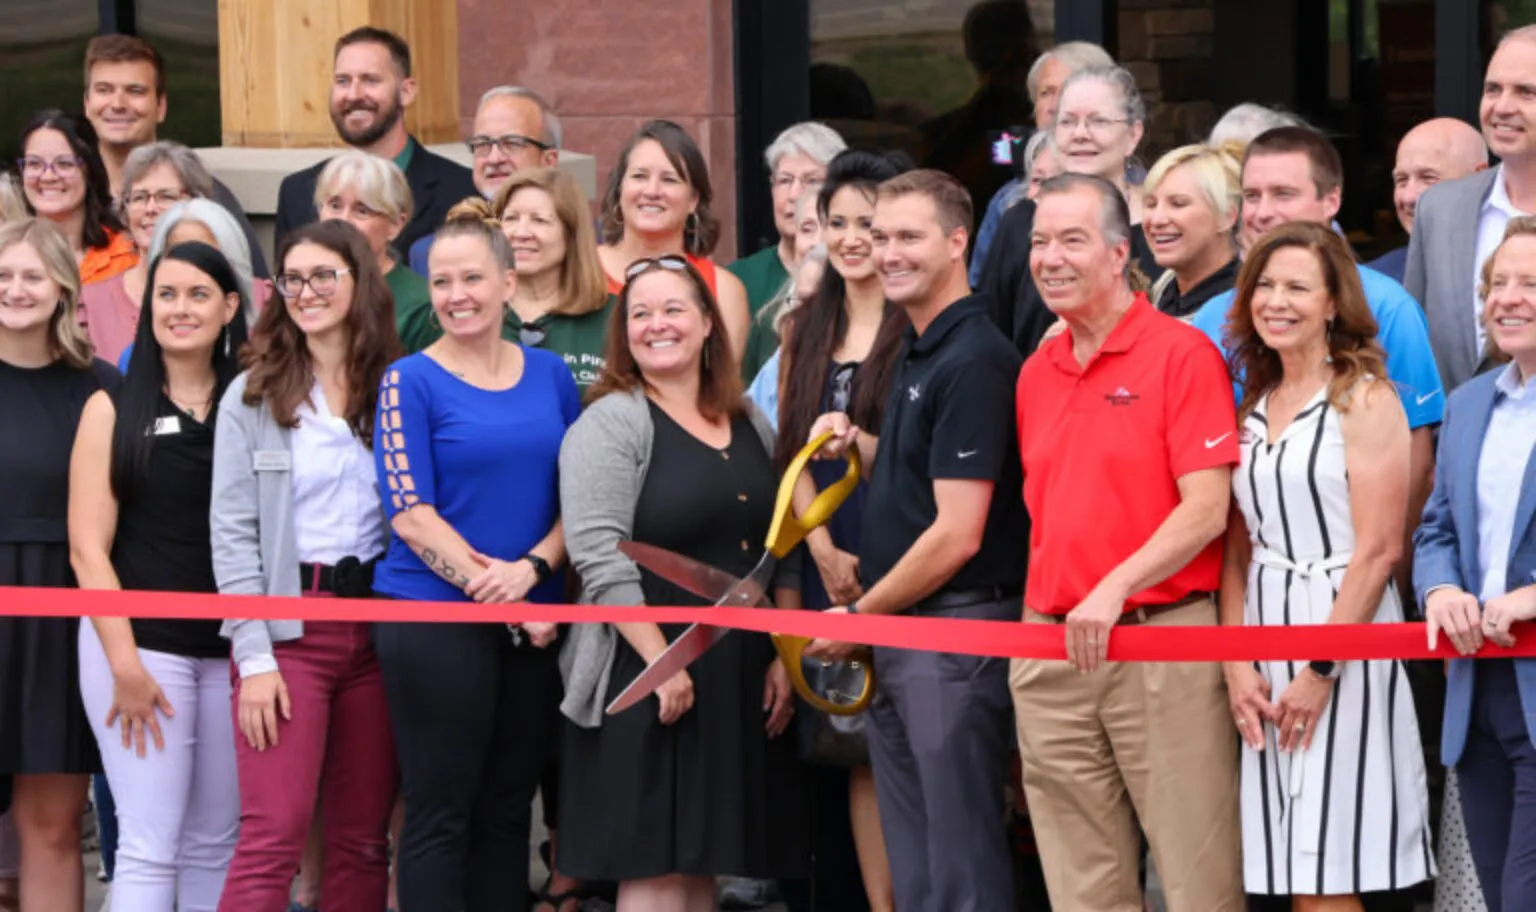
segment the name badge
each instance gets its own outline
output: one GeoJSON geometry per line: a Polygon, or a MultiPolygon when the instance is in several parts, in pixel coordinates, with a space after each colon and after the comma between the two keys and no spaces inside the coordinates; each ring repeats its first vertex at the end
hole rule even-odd
{"type": "Polygon", "coordinates": [[[181,426],[178,416],[163,416],[155,419],[153,432],[155,436],[167,435],[175,435],[181,433],[181,426]]]}
{"type": "Polygon", "coordinates": [[[255,472],[276,472],[289,471],[291,467],[291,454],[286,450],[259,450],[254,453],[253,461],[255,472]]]}

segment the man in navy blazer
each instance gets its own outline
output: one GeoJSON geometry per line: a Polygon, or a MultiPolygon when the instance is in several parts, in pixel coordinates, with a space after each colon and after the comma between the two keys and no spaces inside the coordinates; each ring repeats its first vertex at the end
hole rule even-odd
{"type": "Polygon", "coordinates": [[[1536,618],[1536,378],[1536,304],[1525,290],[1536,277],[1536,218],[1511,221],[1512,237],[1496,255],[1494,277],[1486,311],[1490,336],[1516,362],[1469,379],[1448,399],[1439,446],[1434,489],[1415,537],[1414,583],[1426,610],[1431,647],[1441,630],[1449,635],[1462,657],[1450,662],[1442,734],[1441,760],[1458,772],[1469,842],[1489,910],[1536,909],[1536,659],[1470,659],[1486,639],[1512,646],[1511,623],[1536,618]]]}
{"type": "MultiPolygon", "coordinates": [[[[417,89],[411,70],[410,49],[401,37],[381,29],[362,27],[343,35],[337,42],[330,96],[330,115],[340,137],[353,148],[392,160],[403,170],[411,191],[413,208],[410,220],[392,244],[402,262],[413,241],[436,230],[444,221],[448,210],[463,199],[477,195],[470,170],[425,148],[405,131],[404,110],[413,102],[417,89]]],[[[279,240],[287,233],[318,218],[313,198],[318,179],[326,161],[286,176],[280,186],[274,233],[279,240]]]]}

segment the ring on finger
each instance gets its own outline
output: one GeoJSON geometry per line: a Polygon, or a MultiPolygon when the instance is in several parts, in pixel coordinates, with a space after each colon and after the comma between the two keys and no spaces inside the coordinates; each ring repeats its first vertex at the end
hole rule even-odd
{"type": "Polygon", "coordinates": [[[1303,733],[1306,729],[1306,723],[1302,722],[1297,722],[1293,727],[1293,731],[1296,733],[1303,733]]]}

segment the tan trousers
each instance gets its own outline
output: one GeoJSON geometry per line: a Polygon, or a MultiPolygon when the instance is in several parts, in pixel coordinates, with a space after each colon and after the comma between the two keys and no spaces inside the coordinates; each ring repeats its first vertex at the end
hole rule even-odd
{"type": "MultiPolygon", "coordinates": [[[[1145,831],[1170,912],[1241,912],[1245,902],[1242,885],[1238,747],[1219,663],[1110,663],[1091,674],[1080,674],[1064,661],[1015,659],[1010,672],[1026,796],[1054,912],[1140,912],[1144,908],[1138,879],[1140,834],[1145,831]]],[[[1205,600],[1149,618],[1152,626],[1215,625],[1215,604],[1205,600]]],[[[1026,623],[1054,623],[1026,610],[1026,623]]]]}

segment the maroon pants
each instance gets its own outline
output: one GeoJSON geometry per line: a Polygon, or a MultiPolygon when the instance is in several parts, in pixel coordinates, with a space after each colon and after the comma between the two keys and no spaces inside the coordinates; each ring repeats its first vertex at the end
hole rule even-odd
{"type": "Polygon", "coordinates": [[[236,668],[234,694],[241,821],[238,843],[219,906],[220,912],[286,912],[318,797],[322,800],[324,858],[320,906],[325,911],[384,910],[388,886],[387,831],[397,791],[397,767],[384,687],[366,623],[306,622],[301,639],[275,645],[274,652],[291,701],[292,720],[278,719],[278,743],[258,753],[238,730],[238,704],[241,685],[236,668]]]}

